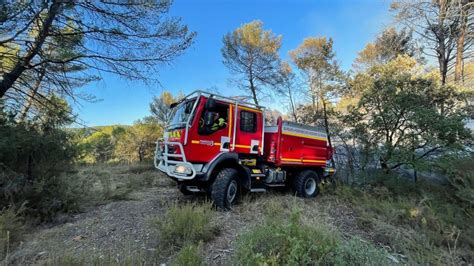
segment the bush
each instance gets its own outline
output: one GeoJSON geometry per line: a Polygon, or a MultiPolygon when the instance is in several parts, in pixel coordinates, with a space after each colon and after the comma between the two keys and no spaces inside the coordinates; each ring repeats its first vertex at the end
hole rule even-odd
{"type": "Polygon", "coordinates": [[[170,250],[177,247],[180,248],[187,244],[196,244],[201,241],[206,242],[212,239],[218,232],[217,227],[213,226],[211,222],[212,214],[212,206],[210,203],[200,204],[193,203],[191,204],[180,205],[176,204],[169,208],[164,217],[157,217],[152,220],[152,226],[159,232],[160,246],[165,250],[170,250]]]}
{"type": "Polygon", "coordinates": [[[17,123],[11,115],[7,115],[0,108],[0,209],[13,205],[18,207],[25,203],[25,210],[24,214],[40,218],[42,220],[48,219],[57,212],[69,208],[63,198],[64,194],[60,192],[65,184],[62,180],[62,174],[71,167],[76,152],[68,133],[55,127],[56,123],[48,124],[37,124],[17,123]]]}
{"type": "Polygon", "coordinates": [[[193,244],[189,245],[184,246],[176,256],[172,262],[172,265],[181,266],[199,266],[204,265],[202,255],[201,257],[199,246],[197,246],[193,244]]]}
{"type": "Polygon", "coordinates": [[[0,211],[0,261],[8,254],[11,249],[21,238],[23,234],[24,230],[24,226],[23,219],[20,215],[24,209],[23,206],[16,210],[12,207],[0,211]]]}
{"type": "Polygon", "coordinates": [[[332,252],[331,256],[327,259],[327,263],[331,265],[372,265],[376,266],[388,264],[387,255],[388,255],[383,249],[379,249],[359,238],[356,237],[344,242],[336,247],[336,249],[332,252]]]}
{"type": "MultiPolygon", "coordinates": [[[[363,231],[369,231],[375,240],[391,247],[408,257],[409,263],[422,264],[456,264],[462,261],[472,261],[471,251],[474,246],[474,227],[470,221],[473,213],[471,205],[466,200],[462,200],[456,192],[456,188],[451,185],[442,185],[425,182],[414,182],[392,175],[378,177],[374,180],[370,180],[362,186],[352,187],[341,185],[335,188],[334,192],[339,198],[351,203],[352,207],[357,215],[356,222],[363,231]]],[[[466,176],[469,171],[464,171],[467,167],[458,167],[451,162],[452,167],[466,176]]]]}
{"type": "Polygon", "coordinates": [[[474,156],[444,156],[440,161],[440,167],[444,173],[448,176],[448,180],[450,185],[455,191],[454,195],[458,198],[457,199],[470,208],[474,208],[474,156]]]}
{"type": "Polygon", "coordinates": [[[294,216],[290,224],[276,223],[268,223],[258,226],[238,238],[236,256],[238,264],[249,265],[304,265],[317,264],[322,262],[327,254],[336,247],[336,239],[333,233],[326,229],[300,225],[294,216]]]}
{"type": "Polygon", "coordinates": [[[298,211],[294,211],[291,215],[290,221],[271,217],[267,217],[265,223],[255,227],[249,231],[238,237],[235,258],[237,264],[246,265],[314,265],[321,264],[328,265],[339,264],[368,265],[373,261],[376,266],[387,262],[384,257],[385,253],[369,244],[363,242],[359,239],[351,240],[344,245],[338,233],[326,227],[301,224],[298,211]],[[369,252],[368,255],[363,252],[369,252]]]}

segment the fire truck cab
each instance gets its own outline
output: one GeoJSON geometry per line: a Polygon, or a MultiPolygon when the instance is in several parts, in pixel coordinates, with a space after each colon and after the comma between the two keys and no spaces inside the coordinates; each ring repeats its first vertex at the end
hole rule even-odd
{"type": "Polygon", "coordinates": [[[173,114],[169,125],[165,130],[163,140],[158,141],[154,159],[155,167],[177,182],[181,193],[188,194],[205,191],[210,194],[215,205],[227,210],[236,202],[243,191],[263,192],[272,187],[292,186],[298,196],[311,198],[318,194],[318,184],[323,178],[332,174],[333,169],[327,166],[333,150],[327,146],[327,137],[323,130],[313,127],[285,121],[279,118],[276,125],[265,126],[265,108],[236,99],[215,95],[201,91],[195,91],[178,102],[171,105],[173,114]]]}

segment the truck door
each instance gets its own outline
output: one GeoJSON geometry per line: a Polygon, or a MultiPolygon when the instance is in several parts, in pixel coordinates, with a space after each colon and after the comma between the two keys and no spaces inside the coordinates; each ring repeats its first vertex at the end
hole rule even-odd
{"type": "Polygon", "coordinates": [[[238,106],[237,111],[237,118],[235,122],[236,130],[235,143],[233,150],[239,153],[256,154],[262,154],[263,152],[262,131],[263,133],[263,122],[262,111],[260,110],[246,107],[238,106]]]}
{"type": "Polygon", "coordinates": [[[204,106],[207,100],[203,100],[203,102],[198,109],[198,119],[190,134],[190,143],[192,148],[188,150],[188,152],[192,158],[192,161],[199,162],[208,162],[210,161],[221,152],[229,151],[230,145],[230,123],[229,104],[221,101],[217,101],[214,107],[210,110],[206,110],[204,106]]]}

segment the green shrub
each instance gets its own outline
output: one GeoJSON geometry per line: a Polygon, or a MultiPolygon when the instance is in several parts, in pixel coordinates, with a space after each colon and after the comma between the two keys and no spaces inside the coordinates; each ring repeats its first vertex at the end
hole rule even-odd
{"type": "MultiPolygon", "coordinates": [[[[378,180],[356,187],[351,187],[343,185],[334,188],[334,193],[339,198],[350,203],[356,214],[356,223],[363,231],[370,231],[376,240],[401,252],[409,258],[409,263],[422,264],[456,264],[461,261],[472,261],[471,251],[474,246],[474,227],[471,222],[473,211],[468,199],[461,199],[458,192],[468,187],[468,182],[464,182],[462,188],[458,190],[452,185],[442,185],[420,181],[415,183],[409,180],[392,175],[377,177],[378,180]]],[[[458,176],[466,177],[469,173],[469,167],[462,163],[460,168],[453,163],[450,165],[459,172],[458,176]]]]}
{"type": "Polygon", "coordinates": [[[210,240],[218,233],[218,229],[211,223],[212,213],[212,206],[210,203],[200,204],[193,203],[181,205],[176,204],[170,207],[164,216],[155,218],[152,221],[152,226],[157,230],[159,235],[160,245],[164,250],[170,250],[176,247],[182,247],[187,244],[196,244],[201,241],[206,242],[210,240]]]}
{"type": "Polygon", "coordinates": [[[472,210],[474,207],[474,156],[444,156],[439,162],[441,170],[447,175],[450,186],[454,189],[455,193],[454,194],[457,198],[460,201],[472,210]]]}
{"type": "Polygon", "coordinates": [[[337,238],[334,232],[326,228],[303,225],[299,224],[299,214],[295,212],[292,215],[291,221],[288,223],[282,220],[280,222],[270,221],[256,227],[240,236],[237,241],[236,258],[238,264],[247,265],[307,265],[320,263],[324,261],[326,256],[337,246],[337,238]]]}
{"type": "Polygon", "coordinates": [[[20,206],[26,202],[24,214],[46,220],[56,213],[68,208],[62,198],[63,194],[59,191],[65,186],[62,180],[62,174],[69,170],[77,151],[70,140],[70,135],[58,127],[65,121],[59,121],[56,116],[50,116],[45,114],[40,123],[18,123],[11,115],[4,113],[0,104],[0,209],[13,205],[20,206]]]}
{"type": "Polygon", "coordinates": [[[171,265],[180,266],[199,266],[204,265],[202,255],[201,257],[199,246],[193,245],[195,244],[191,244],[183,247],[182,247],[180,251],[173,260],[171,265]]]}
{"type": "Polygon", "coordinates": [[[16,210],[12,207],[7,208],[0,211],[0,261],[7,255],[11,249],[17,242],[21,240],[24,231],[24,227],[23,218],[20,216],[22,211],[24,211],[24,206],[22,206],[16,210]]]}
{"type": "Polygon", "coordinates": [[[336,247],[336,248],[331,254],[326,261],[327,264],[332,265],[372,265],[376,266],[388,264],[387,255],[388,255],[384,250],[376,248],[371,244],[362,240],[362,239],[356,237],[344,242],[336,247]]]}
{"type": "Polygon", "coordinates": [[[128,193],[132,192],[133,188],[127,185],[128,179],[124,180],[114,180],[112,173],[106,171],[102,171],[95,174],[98,182],[98,187],[100,188],[97,192],[99,197],[103,201],[109,201],[128,200],[128,193]]]}
{"type": "Polygon", "coordinates": [[[236,247],[235,261],[239,265],[348,265],[384,265],[388,263],[385,251],[376,248],[371,244],[364,241],[358,238],[351,239],[344,242],[336,231],[320,225],[308,225],[300,223],[299,210],[294,210],[289,220],[267,216],[264,223],[255,227],[238,237],[236,247]]]}

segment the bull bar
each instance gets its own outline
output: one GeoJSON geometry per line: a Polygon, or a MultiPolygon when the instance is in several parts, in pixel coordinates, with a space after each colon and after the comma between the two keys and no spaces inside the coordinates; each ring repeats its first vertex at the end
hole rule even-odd
{"type": "Polygon", "coordinates": [[[178,179],[189,180],[193,179],[196,175],[196,171],[191,163],[187,161],[184,151],[183,145],[179,142],[157,141],[156,146],[154,161],[155,168],[156,168],[170,176],[174,177],[178,179]],[[184,166],[192,172],[190,173],[179,173],[175,171],[178,165],[184,166]],[[169,146],[173,146],[178,147],[178,153],[169,153],[169,146]],[[172,158],[181,158],[181,161],[177,160],[172,158]],[[164,150],[160,150],[162,145],[164,146],[164,150]]]}

